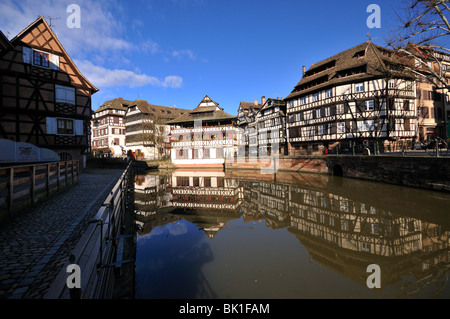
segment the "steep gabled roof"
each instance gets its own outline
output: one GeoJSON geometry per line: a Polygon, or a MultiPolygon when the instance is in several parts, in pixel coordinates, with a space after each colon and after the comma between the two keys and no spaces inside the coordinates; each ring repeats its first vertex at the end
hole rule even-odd
{"type": "Polygon", "coordinates": [[[189,112],[189,110],[178,108],[174,108],[170,107],[151,104],[145,100],[137,99],[131,103],[128,108],[135,106],[143,113],[159,119],[162,122],[159,124],[165,124],[170,121],[184,114],[189,112]]]}
{"type": "Polygon", "coordinates": [[[104,110],[110,109],[114,109],[127,111],[129,105],[133,104],[133,101],[121,99],[122,98],[115,98],[115,99],[107,101],[106,101],[94,112],[96,113],[100,112],[104,110]]]}
{"type": "Polygon", "coordinates": [[[401,67],[409,63],[406,59],[398,54],[394,51],[374,44],[368,41],[363,43],[321,61],[313,64],[303,76],[286,99],[292,98],[328,88],[337,85],[361,81],[368,79],[387,77],[394,77],[413,78],[412,74],[401,67]]]}
{"type": "Polygon", "coordinates": [[[183,115],[182,115],[175,119],[168,122],[168,124],[186,123],[201,120],[203,121],[231,119],[235,119],[236,117],[224,112],[222,108],[207,95],[206,95],[199,104],[196,108],[183,115]]]}
{"type": "Polygon", "coordinates": [[[44,18],[40,16],[32,23],[13,38],[10,42],[13,45],[24,44],[31,47],[61,54],[64,56],[67,62],[72,68],[82,83],[94,93],[99,90],[86,78],[83,75],[79,70],[58,39],[44,18]],[[45,32],[50,33],[50,38],[43,37],[45,32]]]}
{"type": "Polygon", "coordinates": [[[241,107],[245,110],[250,110],[248,109],[253,108],[257,110],[261,108],[262,106],[262,105],[258,103],[256,105],[255,102],[247,102],[241,101],[240,104],[239,108],[241,107]]]}
{"type": "Polygon", "coordinates": [[[261,111],[265,110],[266,109],[270,108],[273,106],[282,106],[286,104],[284,100],[285,99],[275,98],[268,98],[262,106],[260,110],[261,111]]]}
{"type": "Polygon", "coordinates": [[[219,103],[217,103],[211,99],[208,95],[205,95],[205,96],[195,109],[191,111],[191,113],[195,113],[208,112],[218,110],[223,110],[220,106],[219,108],[219,103]]]}

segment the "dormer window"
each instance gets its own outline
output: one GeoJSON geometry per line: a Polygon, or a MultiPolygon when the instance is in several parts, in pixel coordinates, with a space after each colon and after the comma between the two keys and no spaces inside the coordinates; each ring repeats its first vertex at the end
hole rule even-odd
{"type": "Polygon", "coordinates": [[[49,66],[49,54],[43,53],[44,52],[33,51],[33,64],[37,66],[40,66],[48,68],[49,66]]]}

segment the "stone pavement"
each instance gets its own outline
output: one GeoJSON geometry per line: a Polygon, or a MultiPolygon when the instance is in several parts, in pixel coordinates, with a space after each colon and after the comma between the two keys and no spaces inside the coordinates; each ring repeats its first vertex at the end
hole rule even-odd
{"type": "Polygon", "coordinates": [[[12,221],[0,226],[0,299],[28,299],[43,298],[47,290],[68,259],[70,253],[76,245],[83,232],[106,198],[109,192],[117,182],[124,170],[118,169],[87,169],[80,174],[78,183],[58,194],[32,207],[25,209],[12,221]]]}

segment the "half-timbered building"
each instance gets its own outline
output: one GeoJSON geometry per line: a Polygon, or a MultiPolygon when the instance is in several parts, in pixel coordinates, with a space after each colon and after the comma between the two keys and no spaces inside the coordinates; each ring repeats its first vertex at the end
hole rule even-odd
{"type": "Polygon", "coordinates": [[[243,199],[242,187],[237,179],[230,179],[225,177],[225,173],[220,170],[215,170],[198,170],[194,171],[182,170],[175,170],[169,179],[169,185],[172,196],[172,207],[182,210],[184,213],[185,219],[195,224],[202,229],[211,239],[231,220],[237,219],[241,215],[239,209],[243,199]]]}
{"type": "Polygon", "coordinates": [[[138,159],[149,159],[147,160],[159,159],[163,156],[170,156],[170,126],[166,123],[188,112],[188,110],[151,104],[145,100],[137,99],[130,104],[125,115],[125,130],[126,148],[127,152],[132,151],[138,159]]]}
{"type": "MultiPolygon", "coordinates": [[[[254,102],[245,102],[241,101],[238,108],[238,115],[236,125],[240,128],[243,133],[243,141],[244,143],[243,154],[238,154],[241,156],[249,156],[249,122],[255,122],[256,115],[261,108],[261,104],[260,105],[256,99],[254,102]]],[[[265,103],[265,98],[263,95],[261,103],[263,104],[265,103]]]]}
{"type": "Polygon", "coordinates": [[[61,160],[79,160],[82,168],[85,157],[90,151],[90,123],[92,112],[90,96],[99,90],[83,76],[43,17],[39,17],[19,34],[9,41],[2,34],[0,42],[0,138],[11,140],[17,142],[25,142],[53,150],[60,155],[61,160]]]}
{"type": "Polygon", "coordinates": [[[287,124],[290,155],[311,154],[322,154],[326,149],[335,152],[362,150],[369,148],[373,151],[398,147],[411,146],[417,135],[417,118],[415,78],[411,72],[407,72],[403,66],[408,62],[392,51],[368,41],[314,64],[304,73],[302,78],[286,98],[287,106],[287,124]]]}
{"type": "Polygon", "coordinates": [[[257,138],[259,155],[265,155],[269,156],[274,155],[288,155],[287,141],[286,136],[286,102],[282,99],[268,98],[263,104],[257,115],[257,124],[258,140],[257,138]]]}
{"type": "Polygon", "coordinates": [[[450,137],[450,54],[430,47],[410,43],[406,48],[408,56],[413,60],[414,70],[417,81],[417,103],[419,118],[418,127],[420,141],[423,142],[435,136],[443,137],[445,140],[450,137]]]}
{"type": "Polygon", "coordinates": [[[239,148],[243,147],[242,138],[242,133],[239,128],[235,126],[236,121],[236,117],[224,112],[222,108],[207,95],[206,95],[195,109],[167,123],[171,126],[171,133],[172,147],[171,160],[174,165],[181,167],[208,167],[221,166],[225,163],[225,158],[233,158],[238,155],[239,148]]]}
{"type": "Polygon", "coordinates": [[[125,125],[124,118],[128,108],[133,102],[122,98],[117,98],[112,100],[104,102],[94,113],[92,119],[92,151],[95,156],[107,156],[120,157],[126,154],[125,143],[125,125]]]}

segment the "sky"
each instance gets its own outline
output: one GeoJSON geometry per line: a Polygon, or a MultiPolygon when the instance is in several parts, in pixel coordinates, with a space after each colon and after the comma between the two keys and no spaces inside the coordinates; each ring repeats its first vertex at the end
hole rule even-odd
{"type": "Polygon", "coordinates": [[[41,15],[50,23],[59,40],[85,77],[100,90],[92,96],[92,107],[94,111],[106,101],[120,97],[128,100],[143,99],[153,104],[189,109],[194,109],[207,94],[229,114],[236,115],[240,101],[260,102],[262,96],[269,98],[285,98],[302,77],[302,66],[309,68],[312,64],[366,41],[368,31],[372,42],[384,46],[397,21],[396,13],[402,0],[325,0],[321,1],[289,0],[71,0],[22,0],[18,1],[2,0],[0,4],[0,29],[10,40],[41,15]],[[380,7],[380,25],[371,28],[366,21],[375,12],[367,9],[372,3],[380,7]],[[67,10],[72,3],[79,7],[79,20],[73,20],[77,11],[67,10]]]}

